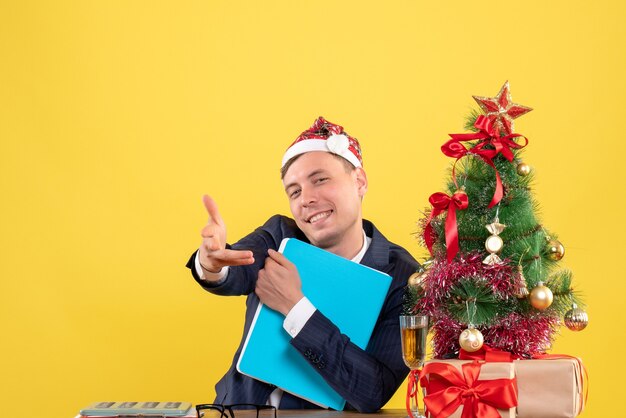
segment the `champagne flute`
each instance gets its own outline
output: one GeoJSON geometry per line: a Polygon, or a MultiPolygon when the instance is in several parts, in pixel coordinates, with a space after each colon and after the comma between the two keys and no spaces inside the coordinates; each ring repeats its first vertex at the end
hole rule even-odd
{"type": "MultiPolygon", "coordinates": [[[[418,372],[416,371],[423,366],[426,355],[426,339],[428,332],[428,323],[429,317],[426,315],[400,315],[400,323],[402,350],[403,359],[405,363],[411,370],[412,375],[418,372]]],[[[411,397],[411,409],[413,417],[409,416],[408,418],[426,418],[420,412],[416,401],[417,395],[411,397]]],[[[414,390],[418,391],[418,383],[416,380],[414,390]]]]}

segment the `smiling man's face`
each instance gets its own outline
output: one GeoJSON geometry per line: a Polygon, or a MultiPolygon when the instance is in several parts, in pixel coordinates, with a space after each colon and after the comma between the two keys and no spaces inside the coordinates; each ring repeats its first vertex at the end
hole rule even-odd
{"type": "Polygon", "coordinates": [[[362,168],[346,168],[346,164],[340,158],[328,152],[315,151],[302,154],[290,165],[282,180],[288,197],[292,214],[298,226],[305,234],[312,244],[347,258],[352,258],[360,249],[363,243],[361,201],[367,189],[367,178],[362,168]]]}

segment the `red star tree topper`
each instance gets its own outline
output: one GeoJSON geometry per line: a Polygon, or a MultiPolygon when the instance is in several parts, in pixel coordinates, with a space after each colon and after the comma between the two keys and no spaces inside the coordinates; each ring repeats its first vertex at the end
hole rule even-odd
{"type": "Polygon", "coordinates": [[[508,135],[513,133],[513,120],[531,111],[532,108],[512,102],[509,84],[507,80],[495,97],[490,97],[472,96],[483,110],[496,129],[503,131],[508,135]]]}

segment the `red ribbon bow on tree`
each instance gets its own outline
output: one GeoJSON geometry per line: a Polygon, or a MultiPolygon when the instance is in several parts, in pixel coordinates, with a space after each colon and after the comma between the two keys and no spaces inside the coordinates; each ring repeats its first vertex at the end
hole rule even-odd
{"type": "Polygon", "coordinates": [[[424,400],[426,407],[433,417],[444,418],[449,416],[457,410],[459,406],[463,406],[461,418],[500,418],[497,409],[508,409],[517,405],[517,387],[514,379],[477,380],[482,366],[478,361],[462,364],[462,374],[452,365],[444,363],[430,363],[425,366],[420,375],[420,384],[428,392],[424,400]]]}
{"type": "MultiPolygon", "coordinates": [[[[474,125],[480,132],[465,134],[448,134],[452,138],[441,147],[442,152],[447,156],[458,159],[457,161],[468,154],[478,155],[487,164],[495,170],[496,178],[496,186],[493,197],[488,207],[490,208],[497,204],[503,197],[503,188],[501,179],[499,173],[494,164],[493,160],[498,154],[502,154],[508,161],[513,161],[514,156],[511,149],[520,149],[526,146],[528,142],[527,138],[519,134],[515,133],[501,137],[498,129],[493,126],[491,120],[483,115],[479,115],[474,125]],[[481,141],[468,150],[461,142],[479,140],[481,141]],[[525,139],[526,143],[522,145],[516,143],[513,138],[521,137],[525,139]],[[485,148],[490,144],[493,148],[485,148]]],[[[453,179],[456,183],[455,171],[453,167],[453,179]]]]}
{"type": "Polygon", "coordinates": [[[432,256],[432,247],[434,243],[434,237],[431,220],[447,209],[447,215],[445,225],[445,231],[447,254],[447,258],[449,262],[453,260],[459,249],[458,238],[458,233],[456,215],[456,209],[465,210],[468,206],[468,196],[463,192],[456,192],[451,197],[444,193],[438,192],[430,196],[429,201],[433,207],[424,229],[424,240],[432,256]]]}

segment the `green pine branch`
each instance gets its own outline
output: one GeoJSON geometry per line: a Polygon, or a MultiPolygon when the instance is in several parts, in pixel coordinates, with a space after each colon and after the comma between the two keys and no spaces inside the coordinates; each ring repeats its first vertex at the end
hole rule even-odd
{"type": "Polygon", "coordinates": [[[550,309],[562,316],[569,310],[571,309],[574,303],[583,309],[584,304],[579,295],[572,287],[572,272],[568,270],[561,270],[551,275],[545,284],[550,288],[553,294],[553,302],[550,307],[550,309]]]}
{"type": "Polygon", "coordinates": [[[478,117],[479,116],[483,114],[483,113],[475,109],[472,109],[466,118],[466,120],[464,126],[465,130],[476,132],[478,131],[474,126],[475,123],[478,117]]]}
{"type": "Polygon", "coordinates": [[[460,281],[456,286],[451,289],[451,296],[446,305],[447,310],[454,318],[463,323],[477,325],[488,325],[494,321],[498,316],[502,316],[512,311],[513,306],[505,301],[498,299],[491,291],[486,282],[480,278],[468,278],[460,281]]]}

